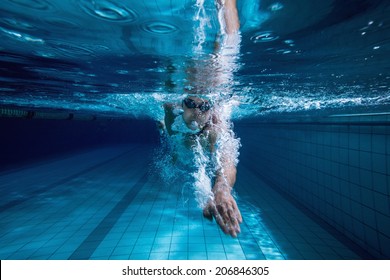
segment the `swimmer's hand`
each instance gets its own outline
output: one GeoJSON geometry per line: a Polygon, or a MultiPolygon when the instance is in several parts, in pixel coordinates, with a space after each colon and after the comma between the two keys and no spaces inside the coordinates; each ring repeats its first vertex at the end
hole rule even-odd
{"type": "Polygon", "coordinates": [[[225,234],[229,234],[233,237],[237,237],[237,234],[240,233],[240,228],[239,224],[242,223],[242,217],[235,200],[230,192],[230,188],[226,185],[222,183],[216,184],[213,189],[214,200],[210,200],[205,207],[203,211],[203,216],[211,220],[214,218],[225,234]]]}

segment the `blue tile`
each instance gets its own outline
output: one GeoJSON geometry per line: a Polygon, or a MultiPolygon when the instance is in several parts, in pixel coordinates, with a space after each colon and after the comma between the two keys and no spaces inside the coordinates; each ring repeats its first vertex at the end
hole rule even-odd
{"type": "Polygon", "coordinates": [[[213,251],[209,252],[208,250],[207,255],[207,259],[212,260],[226,260],[227,258],[226,254],[223,252],[215,252],[213,251]]]}
{"type": "Polygon", "coordinates": [[[246,258],[245,254],[242,252],[226,252],[226,258],[229,260],[245,260],[246,258]]]}
{"type": "Polygon", "coordinates": [[[149,252],[145,252],[143,253],[132,253],[129,257],[130,260],[148,260],[150,255],[149,252]]]}
{"type": "Polygon", "coordinates": [[[170,244],[172,239],[172,236],[167,234],[163,234],[165,235],[157,236],[154,240],[154,244],[164,245],[166,244],[170,244]]]}
{"type": "MultiPolygon", "coordinates": [[[[50,260],[66,260],[71,256],[72,252],[57,252],[59,253],[55,253],[48,258],[50,260]]],[[[41,259],[40,257],[36,258],[35,256],[34,259],[41,259]]]]}
{"type": "Polygon", "coordinates": [[[378,231],[377,231],[372,228],[368,226],[365,226],[364,228],[364,232],[365,242],[370,245],[373,249],[379,248],[379,235],[378,231]]]}
{"type": "Polygon", "coordinates": [[[380,193],[374,192],[374,202],[375,208],[374,206],[375,211],[377,211],[385,215],[390,217],[390,196],[380,193]]]}
{"type": "Polygon", "coordinates": [[[359,137],[360,137],[359,142],[360,142],[360,146],[359,148],[360,150],[370,152],[371,150],[372,145],[371,143],[372,141],[371,134],[360,134],[359,137]]]}
{"type": "Polygon", "coordinates": [[[387,161],[386,155],[382,154],[374,154],[376,153],[372,154],[372,168],[373,172],[382,173],[382,174],[386,174],[387,170],[386,169],[386,159],[387,161]]]}
{"type": "Polygon", "coordinates": [[[187,252],[188,250],[188,244],[186,243],[172,243],[170,246],[170,252],[187,252]]]}
{"type": "Polygon", "coordinates": [[[126,247],[115,247],[112,252],[112,255],[128,255],[126,256],[130,255],[130,254],[133,250],[133,246],[127,247],[129,246],[124,246],[126,247]]]}
{"type": "Polygon", "coordinates": [[[264,254],[266,260],[285,260],[286,258],[285,256],[279,253],[280,254],[264,254]]]}
{"type": "Polygon", "coordinates": [[[180,230],[178,227],[174,227],[172,232],[172,236],[183,236],[187,237],[188,235],[188,227],[180,227],[180,230]]]}
{"type": "Polygon", "coordinates": [[[189,252],[206,252],[206,245],[203,243],[190,243],[189,242],[188,247],[189,252]]]}
{"type": "Polygon", "coordinates": [[[384,235],[389,237],[390,239],[390,216],[387,216],[380,213],[377,213],[376,216],[378,227],[378,231],[384,235]]]}
{"type": "Polygon", "coordinates": [[[387,176],[383,174],[377,173],[373,173],[372,175],[373,183],[372,183],[374,191],[379,192],[385,195],[390,195],[388,192],[387,180],[387,176]]]}
{"type": "Polygon", "coordinates": [[[188,255],[187,251],[170,251],[169,256],[169,260],[186,260],[188,259],[188,255]]]}
{"type": "Polygon", "coordinates": [[[372,190],[364,188],[361,188],[361,190],[362,204],[368,207],[373,209],[374,207],[374,192],[372,190]]]}
{"type": "Polygon", "coordinates": [[[169,258],[169,252],[152,252],[150,255],[149,260],[168,260],[169,258]]]}
{"type": "Polygon", "coordinates": [[[314,257],[314,260],[322,260],[320,259],[329,260],[339,260],[340,258],[340,256],[336,253],[324,253],[320,255],[318,256],[320,257],[314,257]]]}
{"type": "Polygon", "coordinates": [[[266,260],[266,257],[260,252],[258,253],[245,253],[245,256],[247,260],[266,260]]]}
{"type": "Polygon", "coordinates": [[[109,260],[127,260],[129,258],[129,254],[125,254],[127,255],[113,255],[109,257],[109,260]]]}
{"type": "Polygon", "coordinates": [[[97,250],[92,254],[90,259],[99,259],[106,260],[110,257],[112,250],[97,250]]]}
{"type": "Polygon", "coordinates": [[[389,256],[390,254],[390,237],[382,234],[379,234],[380,252],[382,256],[389,256]]]}
{"type": "Polygon", "coordinates": [[[148,237],[144,237],[144,234],[142,234],[138,239],[136,243],[136,246],[141,246],[145,245],[145,247],[150,247],[153,243],[155,239],[153,238],[148,237]]]}
{"type": "Polygon", "coordinates": [[[190,251],[188,254],[188,259],[191,260],[207,260],[207,254],[206,252],[202,252],[190,251]]]}
{"type": "Polygon", "coordinates": [[[220,236],[205,236],[205,240],[206,244],[216,244],[214,243],[221,244],[222,242],[222,240],[220,236]]]}
{"type": "Polygon", "coordinates": [[[137,241],[137,239],[136,238],[132,236],[127,236],[126,234],[124,235],[123,235],[121,239],[118,241],[117,246],[130,246],[134,245],[137,241]]]}
{"type": "Polygon", "coordinates": [[[374,176],[371,170],[367,170],[361,169],[360,172],[359,176],[360,180],[359,181],[359,185],[367,189],[372,189],[373,187],[373,181],[372,177],[374,176]]]}
{"type": "Polygon", "coordinates": [[[149,245],[144,244],[146,245],[135,245],[133,249],[132,253],[143,253],[150,252],[152,247],[152,244],[147,244],[149,245]]]}
{"type": "Polygon", "coordinates": [[[383,135],[373,134],[372,137],[372,151],[375,153],[380,153],[384,154],[386,151],[386,137],[383,135]]]}
{"type": "Polygon", "coordinates": [[[187,244],[189,240],[188,236],[172,236],[172,241],[170,242],[175,243],[179,243],[183,244],[183,243],[187,244]]]}
{"type": "Polygon", "coordinates": [[[224,252],[224,246],[221,244],[213,243],[211,244],[206,244],[206,248],[207,252],[224,252]]]}
{"type": "Polygon", "coordinates": [[[375,211],[372,209],[367,207],[363,207],[363,221],[365,225],[367,225],[372,228],[376,228],[376,218],[375,211]]]}
{"type": "Polygon", "coordinates": [[[350,198],[352,199],[351,204],[352,212],[356,207],[355,203],[360,203],[361,201],[361,188],[358,186],[353,184],[349,184],[350,192],[350,198]]]}
{"type": "Polygon", "coordinates": [[[367,170],[371,170],[372,168],[372,160],[373,154],[366,152],[360,151],[359,156],[360,164],[360,168],[362,168],[367,170]]]}
{"type": "MultiPolygon", "coordinates": [[[[255,204],[247,206],[247,210],[242,212],[246,221],[253,215],[252,206],[261,207],[265,209],[260,216],[256,214],[253,223],[242,224],[242,232],[237,239],[224,235],[214,222],[210,223],[203,219],[200,211],[192,201],[185,205],[180,202],[176,206],[176,197],[182,195],[166,190],[161,194],[157,194],[147,197],[154,186],[147,184],[133,200],[132,205],[126,207],[116,223],[99,226],[106,234],[104,239],[99,238],[100,234],[88,236],[112,209],[108,207],[89,220],[85,218],[91,217],[96,209],[82,211],[83,207],[90,207],[92,203],[87,204],[81,199],[76,198],[72,201],[81,205],[78,211],[79,215],[85,214],[84,218],[75,220],[70,227],[68,221],[55,227],[51,225],[56,222],[56,218],[52,221],[46,220],[45,224],[41,224],[40,228],[49,228],[61,234],[57,236],[51,235],[47,238],[37,239],[30,244],[31,249],[38,249],[41,241],[51,240],[45,244],[49,250],[35,253],[29,252],[30,256],[43,257],[58,251],[57,256],[66,256],[73,252],[65,252],[73,246],[72,251],[89,236],[89,242],[84,243],[85,248],[92,251],[90,259],[106,259],[110,258],[127,259],[224,259],[253,259],[278,258],[298,256],[294,241],[307,241],[314,247],[322,242],[311,237],[312,232],[308,230],[310,223],[305,219],[301,218],[303,214],[291,206],[287,207],[288,203],[271,190],[264,183],[260,183],[256,185],[257,198],[252,193],[239,200],[243,210],[248,200],[255,199],[255,204]],[[152,215],[151,209],[157,206],[162,209],[166,209],[156,216],[152,215]],[[172,196],[175,203],[171,204],[173,208],[169,210],[170,201],[164,202],[172,196]],[[263,246],[266,257],[260,250],[257,241],[263,246]],[[304,233],[302,236],[293,234],[298,231],[304,233]],[[102,241],[96,248],[94,241],[102,241]],[[174,216],[175,212],[178,216],[176,220],[174,216]],[[74,238],[69,238],[73,235],[78,235],[74,238]],[[89,224],[83,225],[88,220],[89,224]]],[[[294,176],[294,182],[306,182],[309,188],[298,190],[303,193],[302,198],[311,199],[312,194],[308,192],[312,184],[318,186],[305,177],[315,178],[299,169],[306,164],[307,156],[299,154],[298,150],[291,154],[297,156],[298,164],[288,171],[289,176],[294,176]],[[297,175],[292,171],[298,171],[297,175]]],[[[288,180],[285,174],[280,175],[279,170],[274,170],[272,174],[282,182],[288,180]]],[[[114,197],[109,191],[106,196],[101,188],[99,194],[99,199],[114,197]]],[[[383,197],[375,198],[375,204],[383,208],[384,204],[383,197]]],[[[322,179],[332,180],[330,187],[335,187],[334,179],[321,173],[322,179]]],[[[331,196],[336,206],[344,204],[342,199],[339,203],[331,196]]],[[[18,240],[24,244],[32,241],[33,237],[27,240],[18,240]]],[[[0,256],[5,256],[6,249],[1,248],[0,256]]],[[[283,163],[290,164],[293,162],[282,159],[283,163]]],[[[277,151],[278,156],[283,156],[283,151],[277,151]]],[[[256,177],[251,176],[247,181],[253,181],[256,177]]],[[[78,208],[76,203],[68,207],[78,208]]],[[[330,170],[337,173],[333,165],[330,170]]],[[[19,257],[27,252],[20,251],[19,257]]],[[[346,199],[350,192],[346,191],[345,195],[346,199]]],[[[321,147],[324,154],[327,148],[321,147]]],[[[330,163],[322,160],[325,166],[330,163]]],[[[314,205],[322,202],[315,200],[314,205]]],[[[360,191],[355,199],[360,198],[360,191]]],[[[347,202],[347,208],[351,207],[347,202]]],[[[32,207],[24,209],[36,209],[32,207]]]]}
{"type": "Polygon", "coordinates": [[[227,253],[242,252],[242,248],[240,244],[224,244],[224,249],[226,252],[227,253]]]}
{"type": "Polygon", "coordinates": [[[202,235],[203,236],[189,236],[188,240],[190,241],[188,242],[195,243],[205,243],[206,238],[202,235]]]}
{"type": "MultiPolygon", "coordinates": [[[[362,232],[364,232],[364,226],[362,222],[361,221],[361,220],[352,219],[353,223],[353,229],[352,233],[357,237],[360,237],[362,232]]],[[[360,238],[359,238],[360,240],[362,239],[360,238]]]]}
{"type": "Polygon", "coordinates": [[[289,260],[304,260],[304,258],[300,251],[298,250],[289,250],[288,253],[285,254],[284,257],[289,260]]]}
{"type": "Polygon", "coordinates": [[[169,252],[170,248],[170,243],[154,243],[152,247],[151,252],[169,252]]]}

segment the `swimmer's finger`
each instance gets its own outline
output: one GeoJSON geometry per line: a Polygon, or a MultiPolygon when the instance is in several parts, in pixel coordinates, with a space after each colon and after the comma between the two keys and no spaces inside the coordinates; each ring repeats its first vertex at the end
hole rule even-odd
{"type": "Polygon", "coordinates": [[[236,214],[233,208],[229,208],[228,211],[230,226],[230,235],[234,237],[237,237],[237,234],[240,233],[240,228],[238,219],[236,214]]]}
{"type": "Polygon", "coordinates": [[[218,211],[217,207],[214,204],[213,207],[211,209],[213,215],[218,225],[220,226],[224,233],[229,233],[228,230],[229,228],[224,221],[223,217],[221,215],[218,211]]]}
{"type": "Polygon", "coordinates": [[[234,227],[236,227],[238,224],[237,216],[234,210],[232,209],[234,208],[229,207],[228,211],[228,215],[230,222],[233,226],[234,227]]]}
{"type": "Polygon", "coordinates": [[[218,212],[221,216],[223,220],[224,225],[225,224],[229,223],[229,217],[228,212],[226,208],[226,206],[221,205],[217,205],[217,210],[218,212]]]}
{"type": "Polygon", "coordinates": [[[224,232],[233,236],[233,237],[237,237],[236,236],[234,233],[234,220],[232,220],[232,217],[230,212],[231,208],[229,208],[225,205],[226,206],[219,206],[218,209],[222,219],[222,223],[221,227],[222,227],[224,232]]]}
{"type": "Polygon", "coordinates": [[[239,223],[242,223],[243,219],[242,221],[242,217],[239,209],[237,205],[236,201],[233,201],[233,207],[235,213],[236,213],[235,217],[236,216],[239,223]]]}

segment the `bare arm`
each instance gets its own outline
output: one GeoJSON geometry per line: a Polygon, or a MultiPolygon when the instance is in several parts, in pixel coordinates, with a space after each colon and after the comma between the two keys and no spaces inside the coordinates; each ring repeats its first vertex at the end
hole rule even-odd
{"type": "MultiPolygon", "coordinates": [[[[228,147],[222,147],[219,156],[220,168],[215,175],[215,182],[212,191],[214,195],[214,199],[209,201],[204,209],[203,213],[205,217],[211,219],[214,217],[216,221],[224,232],[234,237],[240,232],[240,227],[239,225],[242,221],[242,217],[235,200],[231,193],[236,180],[235,154],[228,147]]],[[[236,0],[217,0],[217,6],[219,15],[219,19],[221,23],[222,32],[228,35],[238,34],[240,25],[236,5],[236,0]]],[[[227,124],[223,123],[218,120],[213,121],[218,124],[211,133],[210,143],[213,151],[215,142],[223,134],[228,132],[229,128],[227,124]]],[[[216,50],[218,50],[220,46],[216,45],[216,50]]]]}
{"type": "Polygon", "coordinates": [[[225,29],[224,31],[228,34],[233,34],[238,32],[240,27],[240,25],[236,4],[236,0],[219,0],[217,1],[219,9],[222,9],[224,19],[225,27],[224,25],[225,29]]]}
{"type": "MultiPolygon", "coordinates": [[[[204,209],[203,213],[205,217],[211,219],[214,217],[216,221],[224,232],[234,237],[240,232],[240,227],[239,225],[242,221],[242,217],[235,200],[231,193],[236,180],[236,175],[235,156],[233,151],[226,147],[223,147],[220,151],[220,167],[215,176],[215,182],[212,191],[214,195],[214,200],[209,201],[209,202],[204,209]]],[[[223,125],[217,125],[215,129],[210,132],[211,139],[210,139],[212,151],[215,152],[213,147],[217,138],[221,136],[225,132],[224,129],[229,129],[223,125]]]]}

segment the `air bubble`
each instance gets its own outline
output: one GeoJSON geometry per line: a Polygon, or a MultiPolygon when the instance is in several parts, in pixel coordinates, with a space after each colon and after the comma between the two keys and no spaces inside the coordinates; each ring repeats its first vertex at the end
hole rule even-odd
{"type": "Polygon", "coordinates": [[[276,35],[272,33],[274,32],[268,31],[261,31],[256,33],[250,38],[253,43],[261,43],[274,41],[278,39],[280,37],[276,35]]]}
{"type": "Polygon", "coordinates": [[[174,25],[163,22],[157,22],[159,21],[154,22],[149,22],[144,24],[142,29],[150,33],[159,34],[168,34],[176,32],[178,29],[178,27],[174,26],[174,25]]]}
{"type": "Polygon", "coordinates": [[[104,0],[90,1],[84,0],[80,2],[81,8],[87,13],[92,16],[105,20],[109,21],[122,22],[130,22],[136,20],[137,17],[136,13],[132,10],[119,4],[104,0]]]}
{"type": "Polygon", "coordinates": [[[270,10],[272,11],[276,11],[280,10],[284,8],[284,5],[278,2],[277,3],[271,4],[269,7],[270,10]]]}

